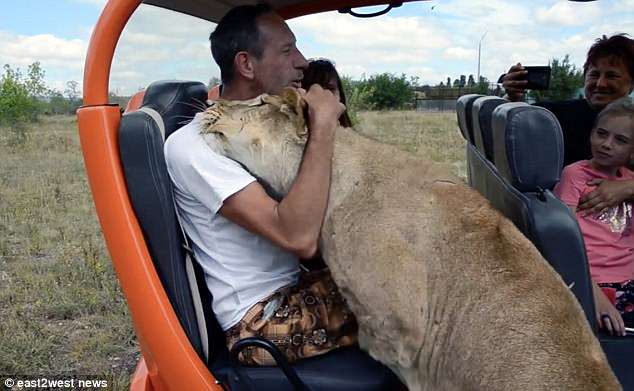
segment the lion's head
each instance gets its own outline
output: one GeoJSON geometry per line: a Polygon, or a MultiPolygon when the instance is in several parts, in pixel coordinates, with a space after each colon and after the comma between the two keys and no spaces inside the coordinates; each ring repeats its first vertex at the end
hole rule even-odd
{"type": "Polygon", "coordinates": [[[201,134],[214,151],[240,163],[250,172],[271,187],[273,191],[283,196],[289,191],[291,185],[297,174],[308,135],[303,114],[302,100],[296,89],[288,88],[279,96],[264,94],[251,100],[239,101],[216,100],[203,114],[201,134]]]}

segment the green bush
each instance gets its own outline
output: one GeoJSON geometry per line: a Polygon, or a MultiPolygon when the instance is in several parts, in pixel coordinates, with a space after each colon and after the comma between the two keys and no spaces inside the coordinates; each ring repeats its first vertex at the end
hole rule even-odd
{"type": "Polygon", "coordinates": [[[353,125],[357,125],[359,121],[358,116],[358,112],[364,110],[371,110],[372,106],[370,102],[370,97],[374,92],[373,88],[364,81],[353,80],[351,77],[345,76],[341,79],[346,100],[347,111],[353,125]]]}
{"type": "Polygon", "coordinates": [[[0,126],[9,130],[9,142],[15,144],[23,144],[27,137],[26,124],[37,120],[38,115],[42,109],[42,105],[38,98],[43,96],[46,92],[46,88],[43,81],[44,73],[38,61],[28,66],[27,75],[23,76],[19,68],[13,69],[6,63],[3,68],[5,70],[0,78],[0,126]]]}
{"type": "Polygon", "coordinates": [[[358,112],[370,110],[390,110],[410,108],[414,99],[414,88],[418,83],[418,78],[408,78],[404,73],[399,76],[389,73],[373,75],[367,79],[364,77],[359,80],[354,80],[348,76],[342,77],[342,83],[347,102],[347,111],[354,125],[358,122],[358,112]]]}
{"type": "Polygon", "coordinates": [[[370,77],[366,82],[372,92],[368,97],[370,105],[375,109],[379,110],[394,109],[401,109],[408,108],[414,100],[414,92],[412,82],[408,79],[404,73],[399,76],[389,73],[382,73],[370,77]]]}

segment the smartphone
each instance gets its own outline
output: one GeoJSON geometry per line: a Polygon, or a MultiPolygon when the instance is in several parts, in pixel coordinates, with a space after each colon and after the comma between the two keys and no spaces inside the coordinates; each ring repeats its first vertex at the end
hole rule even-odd
{"type": "Polygon", "coordinates": [[[549,87],[550,78],[551,74],[551,66],[524,66],[524,68],[527,72],[526,78],[528,83],[524,89],[535,90],[547,90],[549,87]]]}

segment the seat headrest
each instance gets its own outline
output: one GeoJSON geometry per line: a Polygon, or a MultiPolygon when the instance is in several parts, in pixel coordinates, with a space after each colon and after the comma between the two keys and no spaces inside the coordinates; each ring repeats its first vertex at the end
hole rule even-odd
{"type": "Polygon", "coordinates": [[[460,129],[463,136],[469,143],[474,144],[474,137],[472,125],[472,106],[475,100],[484,95],[477,94],[470,94],[459,97],[456,103],[456,109],[458,120],[458,124],[460,129]]]}
{"type": "Polygon", "coordinates": [[[524,103],[506,103],[497,107],[493,112],[492,126],[495,164],[499,173],[517,189],[522,192],[536,191],[540,189],[550,189],[559,181],[563,163],[563,137],[560,125],[555,116],[545,108],[528,105],[524,103]]]}
{"type": "Polygon", "coordinates": [[[492,114],[495,108],[502,104],[507,103],[507,100],[494,96],[484,96],[475,100],[472,107],[472,125],[474,136],[474,142],[478,150],[482,152],[489,161],[494,162],[493,149],[493,137],[491,125],[492,121],[492,114]]]}
{"type": "Polygon", "coordinates": [[[196,113],[202,111],[206,108],[207,94],[207,88],[202,82],[169,80],[167,81],[158,81],[151,84],[146,90],[143,100],[142,107],[147,107],[152,109],[159,113],[163,120],[165,129],[165,138],[178,129],[191,121],[196,113]]]}

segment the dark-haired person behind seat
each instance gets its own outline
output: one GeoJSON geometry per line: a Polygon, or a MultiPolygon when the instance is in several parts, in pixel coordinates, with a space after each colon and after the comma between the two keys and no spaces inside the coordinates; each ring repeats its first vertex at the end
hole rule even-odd
{"type": "MultiPolygon", "coordinates": [[[[599,112],[611,102],[631,94],[634,89],[634,41],[625,34],[617,34],[610,37],[599,37],[588,51],[584,67],[584,98],[553,102],[540,102],[535,104],[549,109],[557,118],[561,126],[564,138],[564,166],[582,160],[592,158],[589,142],[591,131],[599,112]]],[[[587,184],[597,187],[587,194],[580,201],[577,208],[595,213],[619,204],[626,200],[634,199],[634,181],[614,181],[602,179],[594,179],[587,184]]],[[[523,99],[526,83],[525,76],[527,72],[520,63],[512,66],[502,80],[509,101],[519,101],[523,99]]]]}
{"type": "MultiPolygon", "coordinates": [[[[323,88],[332,92],[339,100],[344,105],[346,105],[346,99],[341,79],[334,65],[330,60],[324,59],[310,59],[308,65],[308,66],[304,72],[304,76],[302,80],[302,86],[304,89],[308,89],[314,84],[318,84],[323,88]]],[[[344,127],[352,127],[352,122],[346,109],[339,118],[339,124],[344,127]]]]}
{"type": "MultiPolygon", "coordinates": [[[[333,94],[314,84],[308,91],[299,90],[308,110],[309,138],[298,174],[288,194],[281,201],[271,198],[253,176],[237,163],[214,152],[200,134],[200,114],[168,138],[165,144],[165,155],[179,215],[186,233],[191,239],[195,256],[205,273],[205,280],[213,298],[213,310],[226,335],[229,348],[240,339],[253,336],[261,336],[274,342],[290,361],[325,353],[335,348],[356,344],[357,328],[356,322],[327,270],[310,273],[300,272],[299,258],[311,258],[316,252],[319,235],[327,204],[334,144],[334,134],[338,119],[345,108],[333,94]]],[[[295,45],[295,37],[283,19],[266,4],[238,6],[227,13],[210,36],[212,53],[221,71],[222,89],[220,98],[228,100],[251,100],[264,93],[278,94],[286,87],[299,88],[307,62],[295,45]]],[[[241,362],[254,365],[274,365],[272,357],[261,348],[247,348],[240,353],[241,362]]]]}

